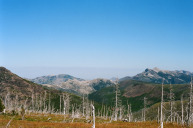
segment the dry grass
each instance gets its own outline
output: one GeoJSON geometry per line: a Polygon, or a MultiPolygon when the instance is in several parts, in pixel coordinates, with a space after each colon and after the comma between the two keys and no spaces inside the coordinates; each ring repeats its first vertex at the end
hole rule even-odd
{"type": "MultiPolygon", "coordinates": [[[[70,123],[72,119],[71,119],[67,117],[66,119],[67,119],[65,123],[63,120],[63,116],[58,115],[54,115],[32,114],[34,115],[30,115],[26,116],[26,119],[22,121],[19,116],[16,116],[10,124],[9,128],[91,128],[92,124],[84,123],[84,119],[76,119],[75,118],[74,123],[70,123]],[[51,118],[51,120],[46,120],[49,118],[51,118]]],[[[103,124],[101,119],[97,119],[96,122],[96,128],[158,128],[159,126],[160,125],[155,122],[134,122],[130,123],[126,122],[117,122],[107,123],[110,121],[107,121],[103,120],[103,124]]],[[[0,128],[4,128],[7,124],[11,118],[11,116],[5,116],[1,115],[0,118],[0,128]]],[[[182,128],[182,126],[180,125],[168,123],[169,124],[164,124],[164,127],[167,128],[182,128]]]]}

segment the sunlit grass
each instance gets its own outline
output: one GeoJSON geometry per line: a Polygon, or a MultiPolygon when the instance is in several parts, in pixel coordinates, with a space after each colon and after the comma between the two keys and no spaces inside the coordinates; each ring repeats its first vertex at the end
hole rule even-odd
{"type": "MultiPolygon", "coordinates": [[[[45,114],[31,114],[25,116],[25,120],[21,120],[21,117],[19,116],[14,116],[15,117],[14,118],[10,124],[9,128],[91,128],[92,124],[93,123],[85,123],[85,118],[75,118],[72,124],[72,118],[71,118],[68,116],[64,117],[63,115],[45,114]]],[[[120,121],[114,122],[109,123],[111,122],[109,120],[105,120],[100,118],[96,118],[96,128],[158,128],[159,126],[159,125],[156,121],[148,122],[124,122],[120,121]]],[[[13,116],[7,115],[0,115],[0,128],[4,128],[11,119],[13,116]]],[[[180,125],[169,123],[163,125],[166,128],[182,128],[182,126],[180,125]]]]}

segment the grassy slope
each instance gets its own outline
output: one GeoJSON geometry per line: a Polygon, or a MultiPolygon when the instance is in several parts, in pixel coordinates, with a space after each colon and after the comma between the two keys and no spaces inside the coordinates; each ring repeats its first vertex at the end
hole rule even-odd
{"type": "MultiPolygon", "coordinates": [[[[86,123],[84,123],[85,119],[85,118],[74,119],[74,121],[75,122],[71,123],[72,119],[73,118],[67,117],[64,123],[64,117],[61,115],[53,115],[49,114],[45,115],[41,114],[32,114],[30,115],[26,115],[25,118],[26,116],[25,120],[21,120],[21,117],[19,116],[12,116],[4,115],[0,115],[0,127],[5,127],[12,117],[13,119],[10,124],[10,127],[13,128],[23,127],[28,128],[60,128],[64,127],[73,128],[91,128],[92,124],[86,123]],[[49,117],[52,120],[48,120],[49,117]]],[[[152,122],[134,122],[130,123],[126,122],[119,122],[121,121],[109,123],[109,120],[105,120],[97,118],[96,119],[96,128],[154,128],[159,127],[159,124],[154,121],[152,122]]],[[[182,126],[174,124],[168,123],[169,124],[164,124],[164,127],[171,128],[181,128],[182,126]]]]}

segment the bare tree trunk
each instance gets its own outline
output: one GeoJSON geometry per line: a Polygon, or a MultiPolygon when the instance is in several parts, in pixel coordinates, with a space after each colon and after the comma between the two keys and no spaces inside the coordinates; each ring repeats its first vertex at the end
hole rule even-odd
{"type": "Polygon", "coordinates": [[[35,97],[35,106],[36,112],[37,114],[38,106],[38,94],[36,92],[35,97]]]}
{"type": "Polygon", "coordinates": [[[181,124],[184,125],[184,119],[183,115],[184,117],[184,112],[183,99],[183,95],[182,93],[181,100],[181,117],[182,115],[181,120],[181,124]]]}
{"type": "Polygon", "coordinates": [[[22,104],[21,111],[22,120],[24,120],[25,112],[25,108],[23,106],[22,104]]]}
{"type": "Polygon", "coordinates": [[[51,103],[50,92],[49,95],[49,105],[48,110],[50,114],[51,112],[51,103]]]}
{"type": "Polygon", "coordinates": [[[173,104],[174,96],[172,86],[170,82],[170,122],[173,122],[172,117],[173,119],[173,104]]]}
{"type": "Polygon", "coordinates": [[[190,96],[189,100],[190,98],[189,105],[189,114],[188,121],[188,125],[191,126],[192,120],[192,78],[191,76],[190,89],[190,96]]]}
{"type": "Polygon", "coordinates": [[[130,107],[128,104],[127,116],[128,118],[129,123],[130,121],[130,109],[129,111],[130,107]]]}
{"type": "Polygon", "coordinates": [[[144,116],[143,120],[145,123],[146,119],[146,111],[147,99],[148,98],[144,97],[144,112],[143,116],[144,116]]]}
{"type": "Polygon", "coordinates": [[[64,105],[63,112],[64,116],[66,113],[66,103],[64,95],[64,92],[63,95],[63,101],[64,105]]]}
{"type": "Polygon", "coordinates": [[[115,119],[113,120],[117,121],[118,108],[118,101],[117,92],[117,88],[116,90],[116,95],[115,99],[116,97],[115,101],[116,99],[115,103],[116,101],[115,108],[115,119]]]}
{"type": "Polygon", "coordinates": [[[160,122],[159,117],[159,105],[158,108],[158,124],[160,122]]]}
{"type": "Polygon", "coordinates": [[[94,108],[93,104],[91,104],[92,110],[93,120],[93,124],[92,128],[95,128],[95,106],[94,108]]]}
{"type": "Polygon", "coordinates": [[[60,109],[59,113],[61,114],[61,94],[60,97],[60,109]]]}
{"type": "Polygon", "coordinates": [[[118,77],[116,81],[115,87],[116,91],[115,89],[115,116],[114,121],[117,121],[118,114],[119,108],[117,108],[121,106],[119,97],[120,93],[118,81],[118,77]]]}
{"type": "Polygon", "coordinates": [[[83,116],[85,116],[84,113],[85,105],[84,101],[85,103],[84,98],[84,93],[83,95],[83,106],[82,104],[83,108],[82,106],[83,111],[82,109],[83,112],[83,116]]]}
{"type": "Polygon", "coordinates": [[[163,128],[163,81],[162,83],[162,89],[161,102],[161,117],[160,118],[161,128],[163,128]]]}
{"type": "Polygon", "coordinates": [[[120,106],[119,111],[119,120],[122,120],[122,108],[120,106]]]}
{"type": "Polygon", "coordinates": [[[44,111],[46,108],[46,95],[47,95],[45,90],[44,99],[44,111]]]}
{"type": "Polygon", "coordinates": [[[15,109],[15,112],[18,107],[18,97],[17,93],[15,98],[15,102],[14,111],[15,109]]]}
{"type": "Polygon", "coordinates": [[[34,112],[34,92],[32,90],[32,112],[34,112]]]}

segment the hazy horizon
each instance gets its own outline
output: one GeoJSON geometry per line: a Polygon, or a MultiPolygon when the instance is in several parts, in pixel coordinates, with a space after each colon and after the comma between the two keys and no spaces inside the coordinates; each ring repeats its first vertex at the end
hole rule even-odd
{"type": "MultiPolygon", "coordinates": [[[[66,74],[79,78],[87,80],[93,80],[91,79],[101,78],[110,79],[114,77],[118,78],[122,78],[128,76],[134,76],[144,71],[147,68],[142,69],[128,68],[100,68],[88,67],[90,68],[82,67],[4,67],[21,77],[31,79],[38,77],[52,75],[66,74]]],[[[178,70],[182,70],[184,69],[174,69],[170,71],[178,70]]],[[[161,70],[169,70],[167,69],[161,69],[158,67],[155,68],[158,68],[161,70]]],[[[155,67],[146,67],[152,69],[155,67]]],[[[188,71],[189,70],[184,70],[186,71],[188,71]]],[[[191,72],[193,73],[192,71],[189,72],[191,72]]]]}
{"type": "Polygon", "coordinates": [[[117,68],[97,68],[91,67],[87,68],[83,67],[16,67],[6,67],[7,69],[12,71],[14,73],[24,78],[28,78],[30,79],[38,77],[52,75],[67,74],[75,77],[80,78],[87,80],[93,80],[91,79],[101,78],[110,79],[114,77],[123,78],[121,77],[129,76],[133,76],[143,71],[143,69],[135,69],[117,68]]]}

